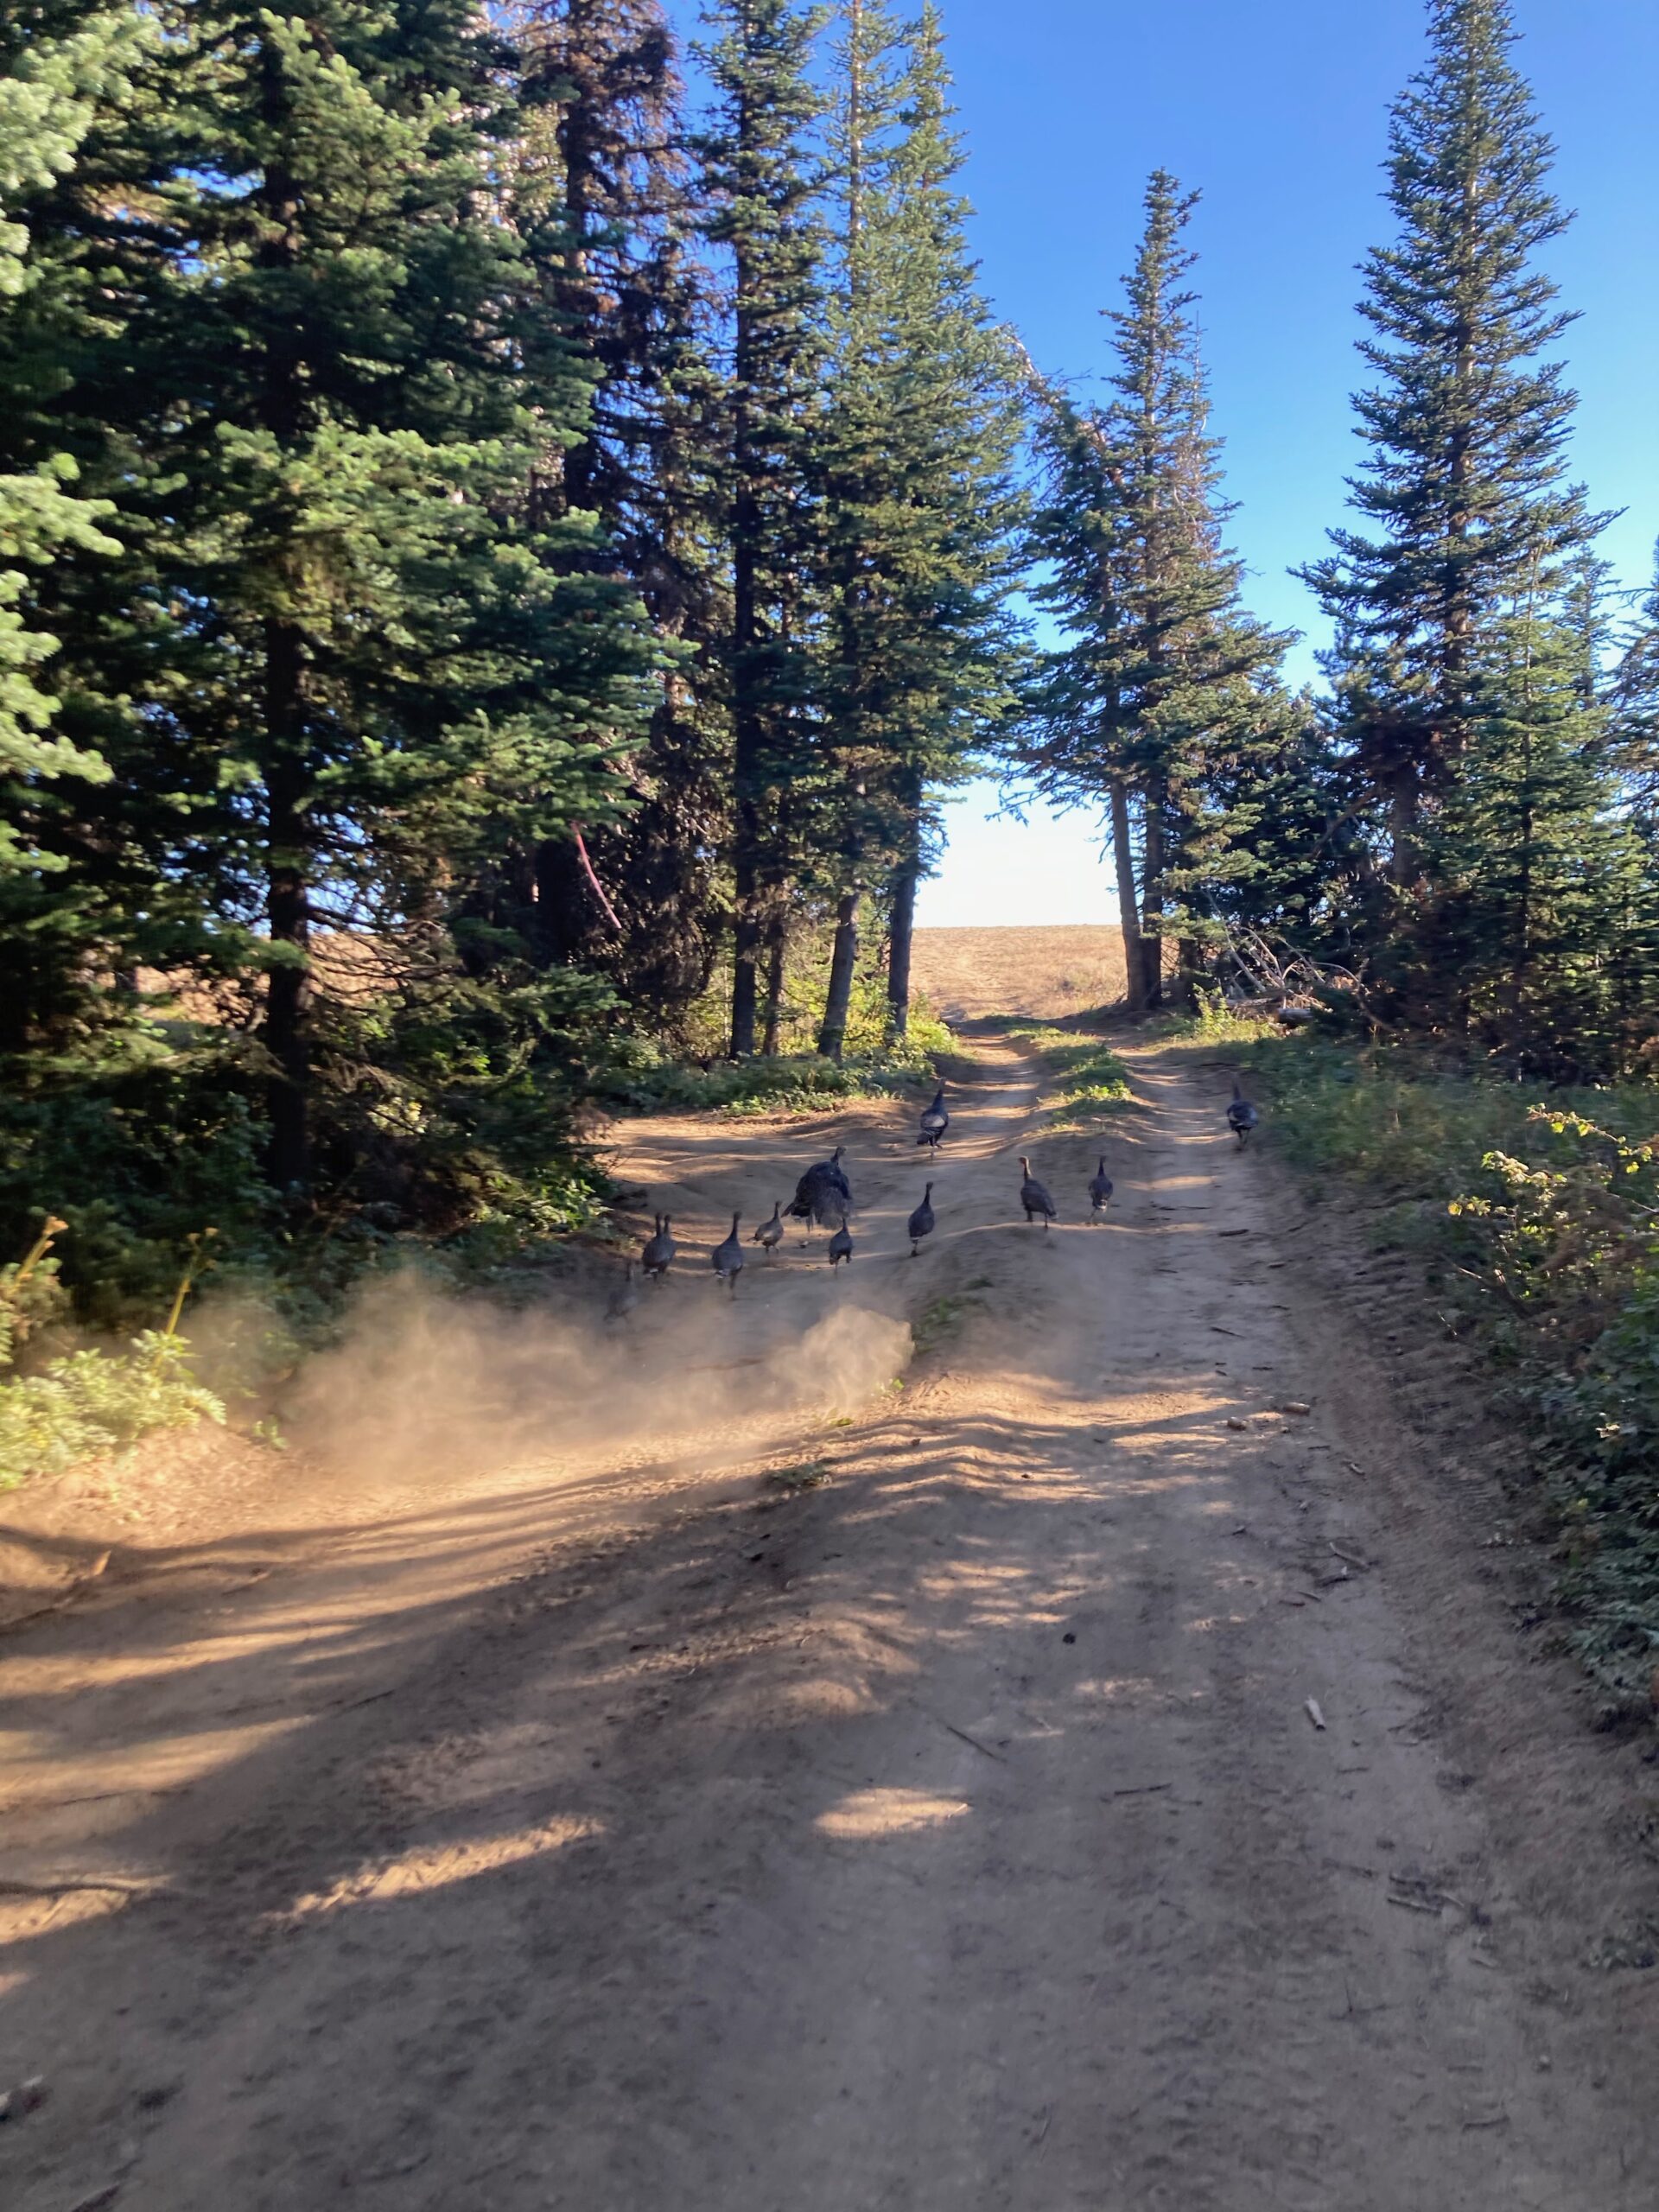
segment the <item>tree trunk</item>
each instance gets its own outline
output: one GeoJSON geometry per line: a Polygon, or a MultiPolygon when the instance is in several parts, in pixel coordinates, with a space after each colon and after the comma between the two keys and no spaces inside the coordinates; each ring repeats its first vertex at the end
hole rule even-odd
{"type": "Polygon", "coordinates": [[[754,910],[755,879],[752,859],[741,853],[736,879],[737,914],[734,929],[730,1052],[733,1059],[753,1057],[756,1048],[758,993],[758,957],[761,944],[761,926],[754,910]]]}
{"type": "Polygon", "coordinates": [[[786,954],[786,928],[780,918],[771,925],[768,939],[762,1053],[772,1058],[779,1053],[786,954]]]}
{"type": "Polygon", "coordinates": [[[270,941],[288,956],[270,969],[262,1039],[275,1065],[267,1092],[270,1128],[266,1172],[282,1193],[304,1190],[310,1171],[308,1009],[312,993],[308,956],[310,933],[304,778],[297,760],[303,674],[299,635],[293,625],[272,620],[265,623],[266,713],[273,757],[266,779],[269,814],[266,913],[270,941]]]}
{"type": "Polygon", "coordinates": [[[1410,763],[1403,763],[1396,775],[1389,797],[1389,880],[1402,889],[1415,882],[1419,873],[1418,836],[1418,790],[1415,771],[1410,763]]]}
{"type": "Polygon", "coordinates": [[[1133,847],[1129,793],[1123,779],[1113,777],[1109,788],[1110,823],[1125,957],[1125,1000],[1131,1010],[1141,1010],[1147,1004],[1144,953],[1133,847]]]}
{"type": "Polygon", "coordinates": [[[842,1058],[850,1007],[858,944],[856,891],[844,893],[838,903],[836,927],[825,1007],[818,1038],[818,1051],[838,1063],[842,1058]]]}
{"type": "Polygon", "coordinates": [[[913,862],[899,871],[893,880],[887,976],[888,1033],[893,1041],[902,1042],[907,1035],[911,999],[914,920],[919,869],[913,862]]]}
{"type": "MultiPolygon", "coordinates": [[[[283,1193],[304,1192],[311,1167],[308,945],[310,934],[309,878],[312,849],[306,802],[311,794],[305,758],[303,639],[295,622],[273,614],[263,622],[266,829],[266,917],[271,944],[285,955],[268,972],[262,1040],[274,1065],[267,1091],[269,1122],[267,1173],[273,1185],[283,1193]]],[[[300,332],[296,323],[282,319],[265,334],[260,423],[280,452],[291,453],[301,439],[304,417],[300,332]]],[[[297,265],[301,249],[302,195],[297,180],[280,149],[268,154],[259,196],[269,229],[257,251],[262,267],[287,270],[297,265]]],[[[276,149],[287,146],[294,124],[283,57],[274,40],[264,38],[259,48],[261,117],[276,149]]],[[[281,510],[268,525],[279,540],[292,529],[292,517],[281,510]]]]}
{"type": "Polygon", "coordinates": [[[1142,925],[1142,1006],[1150,1011],[1163,1003],[1163,945],[1159,927],[1163,913],[1164,831],[1161,791],[1151,785],[1142,794],[1143,838],[1142,925]]]}

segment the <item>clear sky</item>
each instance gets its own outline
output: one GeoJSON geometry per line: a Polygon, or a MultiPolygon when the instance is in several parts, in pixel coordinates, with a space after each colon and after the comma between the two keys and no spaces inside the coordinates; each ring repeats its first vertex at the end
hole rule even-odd
{"type": "MultiPolygon", "coordinates": [[[[1414,0],[943,0],[986,293],[1050,372],[1086,378],[1103,363],[1103,307],[1116,303],[1135,242],[1146,174],[1161,163],[1205,195],[1192,227],[1216,430],[1224,440],[1235,543],[1247,561],[1254,611],[1306,633],[1293,672],[1311,675],[1319,613],[1287,569],[1319,552],[1358,454],[1347,399],[1358,377],[1356,264],[1389,230],[1380,194],[1389,103],[1422,59],[1425,9],[1414,0]]],[[[1574,464],[1599,508],[1624,507],[1601,548],[1631,586],[1646,582],[1659,523],[1659,0],[1516,0],[1519,58],[1559,151],[1554,188],[1579,219],[1548,253],[1566,303],[1583,315],[1564,343],[1580,402],[1574,464]]],[[[975,785],[950,807],[950,849],[918,910],[923,924],[1113,920],[1116,906],[1091,827],[1082,817],[989,823],[995,790],[975,785]]]]}

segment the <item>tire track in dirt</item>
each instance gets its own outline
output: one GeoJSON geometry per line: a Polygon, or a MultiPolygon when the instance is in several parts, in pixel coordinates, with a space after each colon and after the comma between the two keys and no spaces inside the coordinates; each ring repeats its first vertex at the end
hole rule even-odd
{"type": "MultiPolygon", "coordinates": [[[[1030,2212],[1169,2206],[1173,2212],[1648,2211],[1657,2187],[1650,1977],[1592,1975],[1580,1961],[1592,1923],[1540,1916],[1544,1853],[1455,1724],[1504,1649],[1497,1608],[1471,1586],[1463,1643],[1429,1633],[1435,1575],[1416,1452],[1367,1379],[1367,1354],[1298,1262],[1283,1183],[1268,1159],[1233,1151],[1210,1084],[1157,1051],[1133,1053],[1141,1109],[1107,1137],[1118,1195],[1105,1228],[1084,1224],[1095,1139],[1039,1135],[1037,1160],[1066,1218],[1050,1234],[1019,1224],[1014,1157],[1032,1122],[1033,1078],[1007,1041],[986,1036],[937,1172],[892,1110],[868,1107],[809,1131],[658,1121],[629,1132],[625,1171],[671,1198],[694,1255],[671,1296],[708,1300],[719,1344],[798,1338],[836,1303],[932,1322],[904,1393],[806,1435],[766,1410],[554,1485],[526,1475],[423,1500],[223,1611],[127,1603],[18,1639],[22,1765],[65,1748],[115,1789],[178,1788],[65,1821],[57,1847],[160,1892],[78,1920],[33,1900],[0,1961],[5,2063],[54,2079],[54,2101],[0,2144],[23,2212],[54,2212],[117,2176],[123,2212],[363,2203],[597,2212],[1030,2212]],[[845,1133],[861,1200],[851,1281],[800,1255],[747,1271],[734,1313],[696,1274],[736,1205],[760,1219],[781,1175],[845,1133]],[[798,1496],[757,1491],[755,1469],[810,1450],[828,1480],[798,1496]],[[925,1171],[935,1174],[939,1236],[913,1263],[900,1233],[925,1171]]],[[[1516,1685],[1543,1729],[1571,1730],[1564,1703],[1537,1677],[1516,1685]]]]}

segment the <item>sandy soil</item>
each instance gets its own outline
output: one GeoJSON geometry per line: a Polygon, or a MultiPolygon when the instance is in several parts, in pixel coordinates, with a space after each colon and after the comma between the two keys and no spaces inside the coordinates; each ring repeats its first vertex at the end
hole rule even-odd
{"type": "Polygon", "coordinates": [[[939,1234],[912,1263],[900,1232],[923,1173],[896,1109],[874,1105],[812,1128],[658,1121],[631,1130],[629,1166],[685,1233],[683,1269],[617,1340],[560,1325],[382,1326],[336,1382],[337,1463],[221,1532],[124,1548],[111,1573],[4,1641],[8,1819],[0,1864],[0,2082],[43,2075],[48,2101],[0,2129],[0,2196],[11,2212],[308,2212],[340,2201],[418,2212],[1649,2212],[1659,2196],[1658,1974],[1636,1966],[1659,1876],[1639,1840],[1658,1783],[1639,1742],[1592,1734],[1571,1672],[1523,1656],[1503,1554],[1479,1548],[1502,1503],[1402,1416],[1404,1363],[1344,1311],[1342,1255],[1264,1154],[1236,1153],[1221,1126],[1222,1075],[1138,1052],[1141,1109],[1104,1138],[1119,1191],[1107,1226],[1083,1222],[1090,1141],[1036,1136],[1063,1217],[1051,1234],[1018,1221],[1014,1155],[1037,1124],[1032,1071],[988,1036],[936,1172],[939,1234]],[[752,1218],[838,1135],[851,1147],[860,1250],[838,1279],[796,1242],[724,1301],[702,1256],[740,1202],[752,1218]],[[921,1347],[896,1391],[906,1321],[921,1347]],[[760,1480],[807,1465],[816,1488],[760,1480]]]}

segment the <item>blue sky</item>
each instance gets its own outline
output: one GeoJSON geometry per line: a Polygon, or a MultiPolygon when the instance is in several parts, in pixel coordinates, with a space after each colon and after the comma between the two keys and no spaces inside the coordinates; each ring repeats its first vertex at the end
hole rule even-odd
{"type": "MultiPolygon", "coordinates": [[[[1319,617],[1288,568],[1319,553],[1358,454],[1347,400],[1358,376],[1356,264],[1388,232],[1381,177],[1389,103],[1422,59],[1424,8],[1414,0],[944,0],[985,291],[1048,372],[1083,378],[1101,369],[1105,331],[1099,319],[1132,255],[1146,174],[1161,163],[1205,195],[1192,227],[1217,431],[1226,442],[1227,492],[1240,505],[1233,526],[1256,613],[1306,633],[1294,672],[1311,674],[1319,617]]],[[[1574,465],[1599,507],[1626,509],[1602,543],[1630,585],[1646,582],[1659,520],[1659,7],[1653,0],[1516,0],[1519,58],[1559,151],[1554,188],[1579,219],[1548,256],[1567,305],[1582,313],[1564,346],[1580,398],[1574,465]]],[[[950,807],[950,849],[918,913],[923,924],[1115,920],[1116,905],[1090,826],[1079,817],[988,823],[995,791],[976,785],[950,807]]]]}

